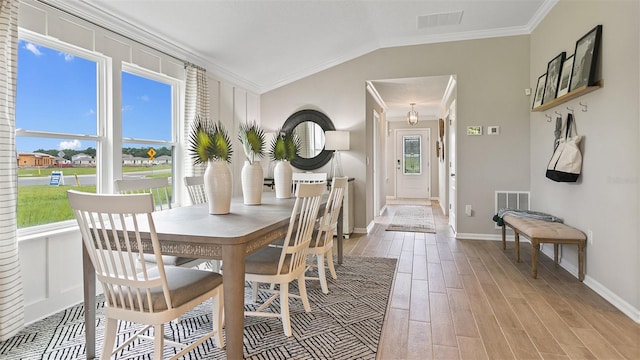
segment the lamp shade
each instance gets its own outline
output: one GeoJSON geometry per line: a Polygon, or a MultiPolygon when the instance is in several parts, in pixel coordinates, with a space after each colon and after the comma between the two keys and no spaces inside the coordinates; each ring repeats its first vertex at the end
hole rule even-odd
{"type": "Polygon", "coordinates": [[[350,135],[348,131],[325,131],[325,150],[349,150],[350,144],[349,137],[350,135]]]}

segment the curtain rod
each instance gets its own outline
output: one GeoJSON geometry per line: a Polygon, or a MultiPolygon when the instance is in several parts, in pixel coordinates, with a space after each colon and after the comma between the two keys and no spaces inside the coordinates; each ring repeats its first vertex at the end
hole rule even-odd
{"type": "MultiPolygon", "coordinates": [[[[48,6],[54,9],[62,12],[66,14],[87,22],[91,24],[100,28],[118,35],[129,40],[147,47],[152,49],[167,56],[171,57],[184,63],[184,67],[191,66],[201,70],[206,71],[206,68],[200,66],[187,61],[176,56],[168,53],[155,47],[132,38],[119,32],[109,28],[94,21],[79,16],[73,13],[68,10],[64,9],[59,6],[46,2],[46,0],[36,0],[46,6],[48,6]]],[[[100,11],[106,13],[106,11],[100,9],[100,11]]],[[[112,16],[114,15],[108,14],[112,16]]]]}

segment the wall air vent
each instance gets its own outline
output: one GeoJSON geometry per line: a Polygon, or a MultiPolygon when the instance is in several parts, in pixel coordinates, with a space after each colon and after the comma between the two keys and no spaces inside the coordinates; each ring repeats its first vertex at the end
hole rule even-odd
{"type": "Polygon", "coordinates": [[[417,28],[420,29],[436,27],[442,26],[457,25],[461,23],[462,17],[464,11],[460,11],[454,12],[441,13],[426,15],[422,15],[417,17],[417,28]]]}

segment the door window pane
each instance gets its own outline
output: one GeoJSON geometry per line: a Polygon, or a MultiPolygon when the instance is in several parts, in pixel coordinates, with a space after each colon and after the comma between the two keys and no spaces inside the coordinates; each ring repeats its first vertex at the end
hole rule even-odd
{"type": "Polygon", "coordinates": [[[403,136],[403,175],[417,175],[421,174],[421,136],[417,135],[411,136],[403,136]]]}

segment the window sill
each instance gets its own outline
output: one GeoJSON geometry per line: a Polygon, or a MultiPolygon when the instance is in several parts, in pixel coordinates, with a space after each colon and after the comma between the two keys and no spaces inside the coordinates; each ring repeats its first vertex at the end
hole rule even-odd
{"type": "Polygon", "coordinates": [[[35,226],[30,227],[17,230],[17,236],[18,242],[44,238],[49,236],[62,234],[67,232],[78,231],[78,226],[76,220],[68,220],[55,223],[35,226]]]}

